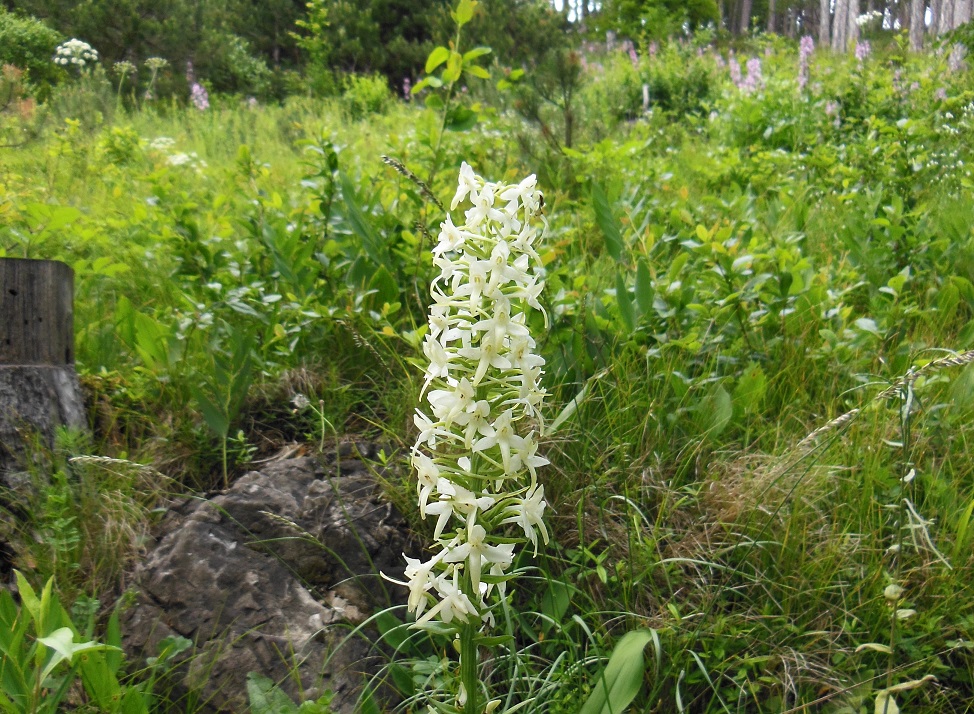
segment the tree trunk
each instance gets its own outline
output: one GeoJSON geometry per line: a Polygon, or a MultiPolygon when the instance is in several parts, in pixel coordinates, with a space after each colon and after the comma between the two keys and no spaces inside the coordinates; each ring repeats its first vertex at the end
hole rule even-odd
{"type": "Polygon", "coordinates": [[[849,5],[849,0],[835,0],[835,14],[833,20],[831,42],[832,51],[841,52],[845,50],[845,38],[847,27],[847,17],[849,5]]]}
{"type": "Polygon", "coordinates": [[[971,0],[957,0],[954,18],[954,28],[959,27],[971,20],[972,8],[971,0]]]}
{"type": "Polygon", "coordinates": [[[847,28],[845,40],[845,50],[849,49],[859,40],[859,27],[856,21],[860,13],[860,5],[859,0],[848,0],[847,15],[847,28]]]}
{"type": "Polygon", "coordinates": [[[922,48],[924,27],[925,0],[911,0],[910,5],[910,21],[909,34],[910,46],[913,51],[918,51],[922,48]]]}
{"type": "Polygon", "coordinates": [[[742,0],[741,5],[741,14],[739,20],[739,34],[746,34],[750,28],[750,20],[752,9],[752,0],[742,0]]]}
{"type": "Polygon", "coordinates": [[[0,259],[0,474],[16,469],[30,439],[39,437],[44,444],[52,446],[55,429],[62,426],[84,429],[87,423],[74,363],[73,296],[73,270],[62,262],[36,260],[0,259]]]}
{"type": "Polygon", "coordinates": [[[775,32],[776,16],[776,4],[775,0],[769,0],[768,5],[768,10],[766,30],[769,34],[775,32]]]}
{"type": "Polygon", "coordinates": [[[830,0],[820,0],[818,32],[818,45],[823,48],[828,47],[830,42],[830,0]]]}

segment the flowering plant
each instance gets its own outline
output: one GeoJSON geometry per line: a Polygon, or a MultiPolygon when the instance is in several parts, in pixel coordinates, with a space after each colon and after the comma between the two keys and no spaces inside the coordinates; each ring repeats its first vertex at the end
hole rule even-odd
{"type": "Polygon", "coordinates": [[[538,539],[549,542],[543,514],[547,504],[535,470],[549,461],[537,453],[543,422],[540,410],[546,392],[539,384],[544,360],[534,352],[536,345],[526,325],[529,310],[544,311],[538,300],[544,284],[540,257],[533,246],[540,234],[535,224],[544,203],[533,175],[514,185],[485,182],[464,162],[450,210],[469,201],[464,222],[457,226],[448,213],[433,251],[434,265],[441,270],[430,287],[433,300],[423,352],[429,360],[423,387],[425,406],[416,410],[415,421],[420,433],[411,458],[417,477],[420,515],[436,517],[434,555],[426,562],[407,557],[408,609],[418,617],[413,627],[451,630],[459,635],[461,682],[457,702],[464,712],[483,712],[478,704],[477,647],[483,624],[494,622],[492,610],[504,596],[517,544],[530,542],[537,552],[538,539]],[[502,532],[507,524],[518,528],[516,537],[502,532]]]}
{"type": "Polygon", "coordinates": [[[58,46],[55,51],[54,63],[66,67],[71,66],[75,66],[82,70],[87,64],[96,63],[99,59],[98,52],[91,47],[88,43],[77,39],[71,39],[58,46]]]}

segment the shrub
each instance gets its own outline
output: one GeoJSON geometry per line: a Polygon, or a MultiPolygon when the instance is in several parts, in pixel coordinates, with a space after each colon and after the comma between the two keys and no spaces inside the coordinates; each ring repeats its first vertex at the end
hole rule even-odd
{"type": "Polygon", "coordinates": [[[56,47],[63,38],[59,33],[33,17],[21,17],[0,7],[0,65],[9,64],[26,71],[28,83],[41,87],[49,86],[57,81],[59,72],[52,59],[56,47]]]}
{"type": "Polygon", "coordinates": [[[385,112],[391,99],[391,93],[385,80],[379,73],[369,75],[349,75],[344,82],[345,88],[342,99],[344,107],[352,119],[360,119],[370,114],[380,114],[385,112]]]}

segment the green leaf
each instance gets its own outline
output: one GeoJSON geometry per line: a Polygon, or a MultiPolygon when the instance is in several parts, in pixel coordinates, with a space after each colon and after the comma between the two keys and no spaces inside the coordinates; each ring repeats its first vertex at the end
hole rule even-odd
{"type": "Polygon", "coordinates": [[[489,72],[483,67],[476,65],[468,65],[464,67],[464,72],[472,76],[482,79],[489,80],[490,76],[489,72]]]}
{"type": "Polygon", "coordinates": [[[429,74],[450,57],[450,50],[447,48],[442,46],[438,46],[430,53],[426,61],[425,68],[425,73],[429,74]]]}
{"type": "Polygon", "coordinates": [[[454,107],[448,114],[446,122],[446,129],[453,131],[467,131],[477,124],[478,117],[478,113],[471,109],[464,107],[454,107]]]}
{"type": "Polygon", "coordinates": [[[400,294],[400,290],[394,277],[384,265],[380,265],[371,278],[368,285],[369,290],[375,291],[375,304],[376,309],[380,309],[385,304],[390,304],[398,300],[400,294]]]}
{"type": "Polygon", "coordinates": [[[226,438],[228,433],[230,420],[224,409],[219,405],[217,400],[212,399],[211,396],[205,393],[198,387],[194,385],[189,388],[197,405],[204,418],[205,422],[217,437],[226,438]]]}
{"type": "Polygon", "coordinates": [[[459,79],[463,68],[462,56],[455,52],[451,52],[447,65],[442,74],[442,79],[444,82],[451,83],[459,79]]]}
{"type": "Polygon", "coordinates": [[[52,657],[43,670],[41,676],[41,681],[45,681],[57,665],[64,661],[71,662],[76,654],[87,651],[109,649],[109,646],[97,642],[91,641],[84,643],[73,643],[74,633],[69,627],[61,627],[46,637],[40,637],[36,640],[53,651],[52,657]]]}
{"type": "Polygon", "coordinates": [[[574,415],[579,405],[584,402],[588,395],[588,391],[594,382],[603,378],[608,374],[608,370],[603,370],[588,379],[579,391],[565,406],[558,415],[546,429],[544,434],[549,435],[556,433],[560,427],[574,415]]]}
{"type": "Polygon", "coordinates": [[[513,643],[516,639],[510,635],[501,635],[499,636],[479,636],[475,638],[475,642],[480,646],[487,648],[495,648],[499,646],[513,643]]]}
{"type": "Polygon", "coordinates": [[[604,190],[601,185],[594,183],[592,187],[592,200],[595,213],[596,221],[606,240],[606,249],[610,256],[618,262],[622,259],[624,244],[619,223],[613,213],[604,190]]]}
{"type": "Polygon", "coordinates": [[[463,54],[463,59],[465,63],[477,58],[491,53],[492,51],[490,47],[482,46],[478,46],[463,54]]]}
{"type": "Polygon", "coordinates": [[[643,629],[628,633],[618,642],[606,666],[593,684],[593,691],[580,710],[579,714],[622,714],[639,693],[642,688],[645,671],[644,649],[652,639],[651,630],[643,629]]]}
{"type": "Polygon", "coordinates": [[[616,298],[619,309],[620,316],[624,325],[628,332],[633,332],[635,328],[635,316],[633,308],[633,303],[621,272],[616,272],[616,298]]]}
{"type": "Polygon", "coordinates": [[[746,413],[759,408],[765,396],[767,387],[767,379],[761,367],[755,363],[751,363],[744,372],[734,390],[733,397],[734,406],[740,412],[746,413]]]}
{"type": "Polygon", "coordinates": [[[731,395],[722,386],[718,385],[712,394],[710,400],[711,417],[707,431],[708,435],[713,438],[723,432],[730,422],[733,416],[733,407],[731,395]]]}
{"type": "Polygon", "coordinates": [[[296,704],[268,678],[252,671],[247,676],[247,690],[249,699],[250,709],[253,714],[297,714],[298,708],[296,704]]]}
{"type": "Polygon", "coordinates": [[[105,639],[106,644],[120,649],[117,651],[108,651],[105,655],[106,662],[112,670],[113,673],[117,673],[122,661],[121,640],[121,636],[118,610],[112,612],[107,623],[105,639]]]}
{"type": "Polygon", "coordinates": [[[121,655],[121,652],[89,652],[81,658],[80,671],[85,690],[101,710],[111,710],[121,697],[121,688],[112,670],[107,661],[107,654],[121,655]]]}
{"type": "Polygon", "coordinates": [[[478,4],[475,0],[460,0],[456,8],[451,14],[458,25],[459,26],[465,25],[472,19],[474,11],[478,4]]]}
{"type": "Polygon", "coordinates": [[[640,259],[637,264],[635,283],[635,293],[636,301],[640,314],[647,314],[652,310],[655,296],[655,292],[652,285],[652,279],[650,271],[645,260],[640,259]]]}
{"type": "Polygon", "coordinates": [[[35,630],[40,631],[41,612],[40,601],[35,592],[21,572],[14,570],[18,589],[23,607],[31,617],[35,625],[35,630]]]}
{"type": "Polygon", "coordinates": [[[375,231],[367,219],[357,197],[355,188],[348,176],[343,173],[340,174],[342,194],[346,209],[346,217],[352,230],[362,241],[362,245],[369,258],[376,264],[384,265],[388,262],[382,239],[375,231]]]}

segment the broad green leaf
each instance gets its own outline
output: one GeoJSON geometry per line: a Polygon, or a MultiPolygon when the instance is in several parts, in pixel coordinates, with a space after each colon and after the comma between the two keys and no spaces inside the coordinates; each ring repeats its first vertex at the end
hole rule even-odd
{"type": "Polygon", "coordinates": [[[478,4],[475,0],[460,0],[456,8],[451,14],[459,26],[465,25],[472,19],[474,11],[478,4]]]}
{"type": "Polygon", "coordinates": [[[652,285],[652,277],[648,266],[645,260],[640,259],[637,264],[635,283],[635,295],[636,301],[640,314],[648,314],[652,309],[655,296],[655,292],[652,285]]]}
{"type": "Polygon", "coordinates": [[[362,241],[362,245],[367,255],[374,263],[382,265],[387,264],[387,258],[381,237],[377,234],[368,220],[358,200],[355,188],[348,176],[343,173],[340,175],[342,190],[342,195],[346,209],[346,217],[352,230],[362,241]]]}
{"type": "Polygon", "coordinates": [[[490,47],[478,46],[463,54],[463,60],[466,62],[491,53],[492,51],[490,47]]]}
{"type": "Polygon", "coordinates": [[[89,652],[85,657],[81,658],[80,671],[85,689],[95,703],[103,710],[110,710],[121,697],[121,688],[115,675],[107,660],[108,653],[120,656],[121,652],[107,652],[89,652]]]}
{"type": "Polygon", "coordinates": [[[447,48],[442,46],[438,46],[428,56],[425,66],[425,73],[429,74],[450,57],[450,50],[447,48]]]}
{"type": "Polygon", "coordinates": [[[14,570],[18,589],[23,607],[31,617],[35,624],[35,630],[40,631],[41,612],[40,601],[35,592],[21,572],[14,570]]]}
{"type": "Polygon", "coordinates": [[[604,190],[600,184],[594,183],[592,187],[592,200],[596,221],[606,240],[606,249],[610,256],[617,261],[621,261],[624,245],[621,231],[618,221],[613,213],[604,190]]]}
{"type": "Polygon", "coordinates": [[[252,671],[247,676],[247,689],[250,707],[250,711],[254,714],[289,714],[296,713],[298,709],[296,704],[268,678],[252,671]]]}
{"type": "Polygon", "coordinates": [[[454,107],[449,113],[446,123],[446,129],[453,131],[467,131],[477,124],[478,117],[478,113],[471,109],[464,107],[454,107]]]}
{"type": "Polygon", "coordinates": [[[876,696],[874,710],[875,714],[899,714],[900,710],[895,700],[888,691],[882,689],[876,696]]]}
{"type": "Polygon", "coordinates": [[[378,310],[385,304],[390,304],[398,300],[400,294],[400,290],[394,277],[385,266],[380,265],[378,269],[373,274],[368,286],[369,290],[375,291],[375,306],[378,310]]]}
{"type": "Polygon", "coordinates": [[[745,370],[734,390],[733,397],[734,406],[741,412],[747,413],[758,409],[763,401],[767,388],[767,379],[761,367],[757,363],[752,363],[745,370]]]}
{"type": "Polygon", "coordinates": [[[39,637],[37,641],[52,650],[53,654],[41,674],[41,681],[46,680],[53,670],[63,661],[71,662],[76,654],[88,651],[109,649],[109,646],[93,641],[82,643],[74,643],[74,633],[69,627],[61,627],[46,637],[39,637]]]}
{"type": "Polygon", "coordinates": [[[461,55],[455,52],[451,52],[450,56],[447,62],[447,66],[442,73],[442,80],[447,83],[451,83],[458,80],[463,69],[463,63],[461,55]]]}
{"type": "Polygon", "coordinates": [[[118,612],[116,609],[110,616],[106,628],[105,643],[113,647],[119,648],[119,651],[106,651],[105,656],[107,664],[111,667],[113,673],[117,673],[122,661],[121,640],[121,636],[118,612]]]}
{"type": "Polygon", "coordinates": [[[651,630],[643,629],[628,633],[618,642],[606,666],[592,685],[593,691],[580,710],[578,714],[623,714],[642,689],[645,672],[644,648],[652,641],[651,630]]]}
{"type": "Polygon", "coordinates": [[[482,79],[489,80],[490,76],[489,72],[483,67],[476,65],[468,65],[464,67],[464,72],[472,76],[482,79]]]}
{"type": "Polygon", "coordinates": [[[198,387],[192,385],[190,389],[197,406],[204,417],[205,422],[217,437],[226,438],[228,433],[230,420],[223,407],[214,399],[208,394],[198,387]]]}
{"type": "Polygon", "coordinates": [[[957,518],[955,529],[956,534],[955,539],[955,544],[953,550],[953,558],[957,559],[964,553],[968,537],[968,532],[972,517],[974,514],[974,500],[971,500],[957,518]]]}
{"type": "Polygon", "coordinates": [[[620,315],[624,326],[629,333],[633,332],[635,328],[635,317],[632,300],[621,272],[617,272],[616,277],[616,297],[620,315]]]}

